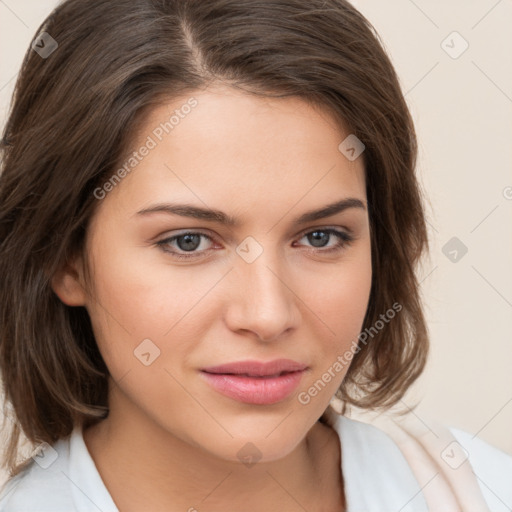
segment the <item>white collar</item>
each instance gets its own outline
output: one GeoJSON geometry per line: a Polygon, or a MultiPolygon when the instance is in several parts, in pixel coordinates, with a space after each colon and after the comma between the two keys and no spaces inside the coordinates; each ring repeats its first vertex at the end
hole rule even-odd
{"type": "MultiPolygon", "coordinates": [[[[348,512],[429,512],[418,483],[404,457],[395,443],[382,431],[370,425],[338,415],[333,426],[340,438],[342,470],[348,512]]],[[[103,482],[83,439],[82,428],[76,427],[71,434],[69,448],[69,475],[74,499],[78,512],[89,512],[94,509],[103,512],[119,512],[103,482]]]]}
{"type": "Polygon", "coordinates": [[[73,494],[73,498],[76,506],[77,512],[89,512],[93,511],[110,512],[119,512],[110,494],[104,484],[85,443],[81,427],[75,427],[70,437],[69,444],[69,475],[73,494]],[[76,482],[79,482],[79,488],[76,482]]]}
{"type": "Polygon", "coordinates": [[[387,434],[373,426],[342,416],[337,416],[333,427],[339,435],[342,455],[341,459],[347,505],[347,512],[428,512],[428,508],[418,483],[413,474],[409,465],[398,447],[387,434]]]}

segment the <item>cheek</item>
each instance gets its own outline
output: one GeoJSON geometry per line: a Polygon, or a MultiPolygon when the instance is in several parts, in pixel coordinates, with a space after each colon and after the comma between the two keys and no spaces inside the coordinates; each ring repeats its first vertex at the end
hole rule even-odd
{"type": "Polygon", "coordinates": [[[361,329],[364,317],[367,309],[371,286],[371,269],[359,268],[357,272],[355,271],[348,276],[341,285],[337,300],[338,308],[332,311],[334,329],[339,333],[350,333],[351,340],[357,337],[361,329]]]}
{"type": "Polygon", "coordinates": [[[370,244],[364,244],[359,247],[359,251],[355,252],[338,265],[333,266],[332,271],[318,275],[316,279],[309,278],[304,282],[303,293],[307,290],[307,306],[316,316],[310,315],[315,326],[310,329],[315,334],[316,353],[315,370],[305,382],[298,397],[299,402],[304,405],[312,403],[321,410],[327,406],[329,400],[341,383],[352,361],[367,308],[371,289],[372,274],[370,244]]]}
{"type": "Polygon", "coordinates": [[[114,378],[123,376],[128,370],[140,370],[140,362],[136,356],[139,346],[146,340],[150,339],[154,346],[147,342],[141,347],[147,347],[150,353],[160,354],[153,367],[161,365],[165,360],[169,361],[168,347],[172,341],[172,359],[186,360],[188,353],[209,324],[204,311],[207,295],[219,279],[219,272],[202,270],[199,266],[194,268],[174,266],[162,264],[162,256],[154,250],[146,248],[139,251],[132,248],[121,250],[112,249],[100,244],[94,259],[95,298],[88,309],[100,351],[114,378]]]}
{"type": "Polygon", "coordinates": [[[344,346],[348,341],[355,339],[361,330],[370,295],[372,276],[371,256],[366,244],[357,251],[338,264],[332,266],[329,270],[315,276],[309,275],[303,283],[303,295],[306,299],[306,304],[318,318],[327,334],[324,338],[330,347],[344,346]]]}

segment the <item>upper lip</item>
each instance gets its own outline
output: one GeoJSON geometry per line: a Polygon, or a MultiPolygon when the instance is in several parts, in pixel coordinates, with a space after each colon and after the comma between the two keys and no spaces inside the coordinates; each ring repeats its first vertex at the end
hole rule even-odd
{"type": "Polygon", "coordinates": [[[210,367],[202,368],[202,371],[215,374],[229,374],[253,376],[259,377],[268,376],[297,371],[301,371],[306,369],[307,365],[288,359],[277,359],[269,362],[262,362],[254,360],[239,361],[210,367]]]}

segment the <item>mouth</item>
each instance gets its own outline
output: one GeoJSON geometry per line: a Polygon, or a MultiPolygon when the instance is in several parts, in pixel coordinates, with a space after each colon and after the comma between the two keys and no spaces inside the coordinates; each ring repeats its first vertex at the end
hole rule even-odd
{"type": "Polygon", "coordinates": [[[211,372],[205,371],[203,372],[208,373],[211,375],[231,375],[239,377],[249,377],[259,379],[266,379],[279,377],[286,374],[295,373],[290,371],[285,371],[270,375],[260,375],[248,373],[243,373],[215,372],[211,372]]]}
{"type": "Polygon", "coordinates": [[[284,401],[295,391],[308,367],[303,364],[294,361],[281,359],[265,363],[256,361],[243,361],[202,369],[200,373],[207,383],[215,390],[223,395],[240,402],[257,405],[269,405],[284,401]]]}

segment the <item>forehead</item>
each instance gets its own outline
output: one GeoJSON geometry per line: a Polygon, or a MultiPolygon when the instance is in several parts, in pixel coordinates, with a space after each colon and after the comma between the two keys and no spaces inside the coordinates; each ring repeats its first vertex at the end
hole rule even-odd
{"type": "Polygon", "coordinates": [[[337,148],[348,134],[329,112],[300,98],[272,98],[257,96],[226,88],[214,88],[203,91],[195,91],[152,108],[145,116],[130,147],[130,152],[141,152],[142,148],[149,147],[107,199],[120,201],[126,211],[133,211],[152,202],[169,200],[207,205],[232,213],[264,210],[268,213],[273,210],[282,217],[283,210],[301,202],[304,210],[351,196],[366,198],[362,157],[350,162],[337,148]]]}

